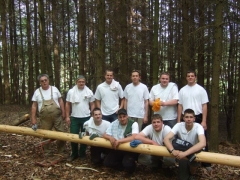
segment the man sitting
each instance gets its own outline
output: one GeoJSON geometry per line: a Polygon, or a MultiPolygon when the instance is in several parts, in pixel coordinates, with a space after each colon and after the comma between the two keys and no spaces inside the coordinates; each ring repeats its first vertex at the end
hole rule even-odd
{"type": "MultiPolygon", "coordinates": [[[[168,126],[163,124],[163,122],[162,118],[160,114],[154,114],[151,119],[151,124],[145,127],[139,134],[135,136],[135,140],[139,140],[141,143],[155,145],[159,146],[163,146],[163,140],[166,135],[171,131],[171,128],[168,126]]],[[[156,156],[145,154],[140,154],[138,158],[138,162],[141,164],[149,166],[155,168],[161,166],[163,160],[163,167],[167,167],[174,164],[175,162],[174,158],[164,157],[156,156]]]]}
{"type": "Polygon", "coordinates": [[[167,135],[164,139],[164,143],[167,148],[171,154],[175,156],[179,161],[179,166],[178,179],[183,180],[192,179],[193,175],[195,174],[196,170],[199,165],[197,162],[193,161],[191,162],[185,159],[184,158],[202,149],[206,146],[206,141],[203,127],[199,124],[194,122],[195,120],[195,114],[193,110],[191,109],[186,109],[184,112],[183,118],[184,122],[178,123],[177,123],[167,135]],[[175,135],[177,135],[179,139],[190,142],[193,146],[187,150],[183,152],[184,151],[175,150],[172,145],[171,140],[175,135]]]}
{"type": "Polygon", "coordinates": [[[138,154],[130,152],[117,150],[118,146],[122,143],[133,141],[135,136],[139,133],[138,127],[138,123],[128,118],[127,111],[124,109],[120,109],[118,112],[118,119],[112,122],[111,124],[106,131],[106,133],[102,136],[106,139],[109,140],[113,148],[105,158],[103,163],[105,166],[115,168],[113,169],[124,170],[124,168],[127,172],[131,173],[135,170],[136,164],[135,162],[137,159],[138,154]]]}
{"type": "MultiPolygon", "coordinates": [[[[84,123],[83,128],[85,128],[86,132],[90,137],[90,140],[94,139],[96,137],[102,137],[105,132],[110,125],[110,122],[106,121],[107,120],[102,120],[102,114],[100,108],[94,108],[92,112],[92,116],[89,120],[84,123]]],[[[94,146],[91,146],[90,150],[91,154],[91,162],[95,164],[98,164],[102,162],[102,155],[106,153],[109,150],[106,148],[94,146]]]]}

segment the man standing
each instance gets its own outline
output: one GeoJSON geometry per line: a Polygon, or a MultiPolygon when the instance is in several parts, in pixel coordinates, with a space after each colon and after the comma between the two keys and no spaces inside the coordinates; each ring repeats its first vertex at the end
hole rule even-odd
{"type": "MultiPolygon", "coordinates": [[[[92,116],[89,120],[84,123],[83,127],[85,128],[86,132],[90,137],[91,140],[95,138],[96,137],[102,137],[105,132],[110,125],[110,122],[103,120],[102,119],[102,114],[100,109],[98,108],[94,108],[92,112],[92,116]]],[[[108,151],[108,149],[106,148],[94,146],[91,146],[90,150],[91,154],[91,162],[94,164],[100,164],[102,161],[103,160],[101,156],[102,154],[106,154],[108,151]]]]}
{"type": "Polygon", "coordinates": [[[105,82],[104,82],[99,85],[98,86],[95,93],[96,107],[101,108],[102,114],[103,119],[108,121],[111,122],[112,122],[117,119],[117,111],[123,107],[123,90],[121,86],[118,82],[113,79],[114,78],[113,71],[109,70],[106,70],[105,73],[105,82]],[[120,102],[120,108],[119,105],[119,99],[121,99],[120,102]]]}
{"type": "Polygon", "coordinates": [[[109,140],[111,144],[114,149],[110,150],[109,154],[105,157],[104,162],[103,162],[105,166],[120,170],[124,170],[125,168],[125,171],[131,173],[135,170],[136,164],[135,162],[137,159],[138,154],[130,152],[117,150],[118,146],[122,143],[133,141],[135,136],[139,133],[138,128],[138,124],[132,120],[128,118],[127,111],[124,109],[120,109],[118,112],[118,119],[111,123],[111,124],[106,131],[106,133],[102,136],[106,139],[109,140]]]}
{"type": "Polygon", "coordinates": [[[150,93],[149,105],[153,106],[154,101],[160,98],[160,102],[161,108],[159,111],[153,113],[155,114],[159,114],[162,116],[164,124],[170,126],[171,128],[176,124],[177,120],[177,114],[178,94],[178,88],[176,84],[168,81],[170,81],[170,80],[170,74],[165,72],[161,74],[159,79],[160,83],[161,84],[154,85],[151,90],[150,93]]]}
{"type": "MultiPolygon", "coordinates": [[[[64,104],[61,95],[59,91],[56,87],[52,86],[49,85],[49,76],[46,74],[42,74],[38,76],[38,80],[40,83],[41,87],[36,90],[32,98],[33,104],[32,102],[31,115],[31,120],[33,125],[36,125],[37,121],[36,119],[36,115],[37,109],[38,109],[40,117],[40,127],[41,129],[50,130],[53,128],[57,131],[64,132],[63,121],[65,117],[64,104]]],[[[58,149],[59,152],[63,152],[65,148],[65,142],[63,141],[57,141],[57,145],[58,149]]],[[[48,145],[44,145],[45,150],[48,150],[48,145]]]]}
{"type": "MultiPolygon", "coordinates": [[[[195,113],[195,118],[196,118],[195,122],[201,124],[205,131],[205,137],[207,133],[206,131],[207,129],[207,103],[209,102],[207,93],[205,89],[201,86],[196,83],[196,75],[195,71],[189,71],[188,70],[186,80],[187,78],[187,85],[180,89],[179,93],[178,112],[178,120],[176,121],[180,122],[181,120],[182,115],[185,110],[191,108],[195,113]]],[[[203,163],[203,167],[204,165],[208,171],[211,171],[211,164],[207,163],[203,163]]],[[[205,151],[208,151],[208,144],[205,149],[205,151]]]]}
{"type": "Polygon", "coordinates": [[[194,123],[195,119],[195,115],[193,110],[191,109],[186,109],[184,112],[183,118],[184,122],[179,123],[178,122],[164,139],[164,143],[167,148],[172,155],[179,159],[179,165],[178,178],[179,180],[192,179],[192,177],[195,173],[197,168],[199,165],[198,163],[194,161],[190,162],[189,161],[184,159],[186,157],[203,149],[206,145],[206,140],[204,135],[204,131],[203,127],[199,124],[198,123],[194,123]],[[193,146],[187,150],[183,152],[184,151],[175,150],[171,142],[172,139],[176,134],[179,139],[190,142],[193,146]]]}
{"type": "MultiPolygon", "coordinates": [[[[157,114],[153,114],[151,120],[151,124],[145,127],[140,133],[135,136],[135,140],[139,140],[142,142],[140,143],[155,145],[159,146],[163,146],[163,140],[166,135],[171,131],[171,128],[168,126],[163,124],[163,121],[161,115],[157,114]]],[[[167,167],[171,165],[174,165],[175,162],[173,158],[156,156],[145,154],[140,154],[138,158],[138,162],[141,164],[151,167],[156,168],[161,167],[162,161],[163,163],[163,167],[167,167]]]]}
{"type": "MultiPolygon", "coordinates": [[[[85,85],[86,81],[85,82],[85,77],[81,75],[79,75],[77,79],[76,84],[72,89],[70,89],[67,95],[66,102],[66,121],[69,126],[70,124],[70,133],[77,134],[79,134],[79,132],[84,132],[83,125],[90,117],[90,109],[92,110],[94,107],[94,99],[93,92],[85,85]],[[71,114],[71,118],[70,115],[70,110],[72,109],[71,114]]],[[[75,143],[71,142],[71,151],[72,149],[71,156],[66,160],[70,162],[74,160],[79,156],[81,158],[85,158],[86,154],[86,147],[88,147],[84,144],[81,144],[80,147],[79,154],[78,151],[78,143],[75,143]]]]}
{"type": "Polygon", "coordinates": [[[146,85],[141,83],[140,81],[141,75],[140,77],[140,72],[136,70],[133,70],[131,74],[131,78],[132,82],[131,84],[128,84],[124,90],[124,96],[125,100],[124,104],[124,108],[127,109],[128,114],[130,118],[137,122],[139,127],[139,131],[141,131],[143,122],[144,123],[147,123],[148,121],[148,105],[149,93],[148,89],[146,85]]]}

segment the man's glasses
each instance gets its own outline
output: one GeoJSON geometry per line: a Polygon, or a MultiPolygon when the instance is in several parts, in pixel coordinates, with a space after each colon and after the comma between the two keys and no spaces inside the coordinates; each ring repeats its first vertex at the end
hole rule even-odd
{"type": "Polygon", "coordinates": [[[47,79],[44,79],[39,81],[42,82],[40,83],[47,82],[47,79]]]}

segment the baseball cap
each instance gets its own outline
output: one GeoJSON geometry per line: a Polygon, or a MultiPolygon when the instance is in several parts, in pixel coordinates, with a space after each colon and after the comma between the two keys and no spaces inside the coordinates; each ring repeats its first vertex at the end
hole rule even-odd
{"type": "Polygon", "coordinates": [[[118,111],[118,115],[122,114],[127,115],[127,111],[123,108],[119,110],[118,111]]]}

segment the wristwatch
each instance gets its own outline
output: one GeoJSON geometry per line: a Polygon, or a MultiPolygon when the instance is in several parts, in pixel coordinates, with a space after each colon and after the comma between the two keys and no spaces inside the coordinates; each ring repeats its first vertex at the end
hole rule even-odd
{"type": "Polygon", "coordinates": [[[171,155],[172,153],[172,152],[176,149],[173,148],[172,150],[168,150],[171,155]]]}

